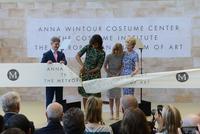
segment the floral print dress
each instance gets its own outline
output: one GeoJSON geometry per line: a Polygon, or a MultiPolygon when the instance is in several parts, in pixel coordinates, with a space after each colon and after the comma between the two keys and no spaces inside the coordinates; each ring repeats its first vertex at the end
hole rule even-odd
{"type": "MultiPolygon", "coordinates": [[[[98,50],[94,48],[89,46],[90,45],[87,45],[81,49],[78,53],[80,56],[80,57],[84,55],[85,53],[86,55],[84,63],[84,67],[88,70],[94,69],[94,68],[98,67],[98,71],[97,72],[88,74],[88,73],[81,75],[80,76],[82,80],[83,81],[90,80],[94,79],[101,78],[101,69],[103,65],[105,57],[105,52],[102,50],[98,50]]],[[[97,97],[99,97],[102,95],[99,93],[94,94],[86,93],[83,87],[78,87],[78,91],[83,97],[87,97],[93,95],[97,97]]]]}
{"type": "MultiPolygon", "coordinates": [[[[122,68],[121,75],[129,75],[135,70],[136,62],[139,62],[139,57],[137,53],[133,50],[134,51],[129,52],[125,52],[124,55],[122,62],[122,68]]],[[[126,95],[134,95],[134,88],[123,88],[123,94],[126,95]]]]}

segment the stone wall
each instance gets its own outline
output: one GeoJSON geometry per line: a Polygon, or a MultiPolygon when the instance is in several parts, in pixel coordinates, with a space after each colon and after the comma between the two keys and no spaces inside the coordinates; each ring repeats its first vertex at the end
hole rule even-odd
{"type": "MultiPolygon", "coordinates": [[[[169,71],[173,70],[195,68],[200,66],[200,17],[200,7],[199,0],[29,0],[25,1],[5,0],[1,0],[0,3],[0,63],[26,63],[39,62],[40,59],[27,57],[26,40],[26,21],[27,17],[48,18],[54,17],[73,18],[84,18],[109,17],[113,18],[134,17],[180,17],[184,16],[192,18],[192,51],[191,49],[192,56],[187,58],[144,58],[143,65],[144,72],[148,72],[169,71]]],[[[200,97],[200,89],[143,89],[143,96],[145,100],[160,102],[189,102],[198,101],[200,97]]],[[[0,94],[1,94],[10,90],[15,90],[19,91],[25,100],[43,100],[44,96],[44,88],[0,88],[0,94]]],[[[78,66],[74,59],[69,59],[69,66],[73,68],[75,72],[78,72],[78,66]]],[[[65,89],[65,95],[77,95],[77,89],[65,89]]],[[[139,89],[135,93],[139,95],[139,89]]]]}

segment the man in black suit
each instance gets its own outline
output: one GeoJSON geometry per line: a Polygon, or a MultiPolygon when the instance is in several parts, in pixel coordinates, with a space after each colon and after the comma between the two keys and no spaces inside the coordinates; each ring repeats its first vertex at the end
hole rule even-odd
{"type": "MultiPolygon", "coordinates": [[[[136,98],[132,95],[125,95],[121,98],[121,102],[122,106],[121,105],[122,109],[123,114],[124,113],[126,109],[131,108],[135,108],[133,109],[138,108],[138,103],[136,98]]],[[[120,134],[121,120],[117,122],[110,125],[113,131],[113,134],[120,134]]]]}
{"type": "MultiPolygon", "coordinates": [[[[64,53],[63,53],[59,51],[58,50],[60,46],[60,39],[57,37],[52,37],[51,40],[51,49],[45,53],[44,53],[42,58],[41,63],[49,63],[47,64],[58,63],[64,64],[66,65],[67,63],[64,53]]],[[[55,94],[56,103],[57,102],[61,104],[62,104],[63,98],[63,87],[46,87],[46,107],[51,103],[52,103],[54,96],[54,92],[55,94]]]]}
{"type": "Polygon", "coordinates": [[[14,115],[8,119],[7,124],[6,122],[5,127],[6,129],[13,128],[18,128],[24,131],[25,133],[26,134],[33,134],[34,132],[34,127],[33,122],[29,121],[27,117],[25,115],[21,114],[18,114],[14,115]]]}
{"type": "MultiPolygon", "coordinates": [[[[21,97],[20,96],[17,92],[12,91],[10,92],[5,93],[7,94],[2,95],[1,99],[2,103],[2,108],[5,114],[3,118],[5,128],[6,128],[10,119],[14,116],[18,118],[18,114],[20,110],[21,97]]],[[[33,132],[35,128],[34,129],[34,125],[32,121],[30,121],[30,124],[31,132],[33,132]]],[[[19,123],[18,120],[17,123],[19,123]]]]}
{"type": "Polygon", "coordinates": [[[34,134],[64,134],[63,126],[61,125],[60,121],[62,120],[63,114],[63,109],[62,105],[56,102],[54,102],[49,105],[48,106],[46,112],[46,116],[48,121],[48,125],[45,127],[41,128],[37,130],[36,130],[34,134]]]}

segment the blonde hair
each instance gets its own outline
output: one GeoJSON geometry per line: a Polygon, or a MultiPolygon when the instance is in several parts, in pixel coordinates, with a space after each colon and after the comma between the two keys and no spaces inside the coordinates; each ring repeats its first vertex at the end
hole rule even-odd
{"type": "Polygon", "coordinates": [[[175,115],[176,124],[177,128],[183,127],[182,126],[182,120],[180,112],[176,107],[173,107],[173,108],[175,115]]]}
{"type": "Polygon", "coordinates": [[[136,43],[136,38],[134,37],[129,37],[126,39],[126,43],[133,46],[133,49],[135,47],[136,43]]]}
{"type": "Polygon", "coordinates": [[[123,54],[123,48],[121,43],[117,43],[113,46],[112,53],[112,54],[121,55],[123,54]],[[118,51],[117,52],[117,53],[114,52],[118,51]]]}
{"type": "Polygon", "coordinates": [[[168,134],[178,134],[178,128],[181,127],[181,117],[180,113],[178,109],[171,105],[168,105],[164,106],[162,113],[163,123],[163,129],[167,130],[168,134]]]}
{"type": "Polygon", "coordinates": [[[95,123],[102,123],[102,100],[99,98],[92,96],[88,98],[86,105],[86,122],[95,123]]]}

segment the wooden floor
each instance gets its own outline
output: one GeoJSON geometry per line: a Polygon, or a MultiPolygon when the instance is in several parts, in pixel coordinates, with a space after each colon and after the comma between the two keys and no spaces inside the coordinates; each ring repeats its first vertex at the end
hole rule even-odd
{"type": "MultiPolygon", "coordinates": [[[[38,128],[42,127],[46,125],[46,120],[47,122],[45,115],[45,106],[44,102],[38,102],[40,101],[34,102],[27,101],[25,102],[23,101],[21,105],[21,109],[20,113],[25,114],[29,119],[30,120],[34,122],[36,128],[38,128]]],[[[194,113],[200,113],[200,103],[172,103],[172,105],[176,106],[180,111],[183,118],[189,114],[194,113]]],[[[115,122],[117,120],[110,120],[109,117],[109,106],[108,104],[104,104],[103,107],[103,118],[106,124],[108,124],[108,125],[115,122]]],[[[155,108],[159,103],[155,102],[157,103],[152,102],[152,108],[155,108]]],[[[3,115],[3,112],[1,108],[0,113],[1,114],[3,115]]],[[[122,118],[122,113],[120,113],[120,118],[122,118]]],[[[149,121],[151,118],[152,117],[148,117],[149,121]]]]}

